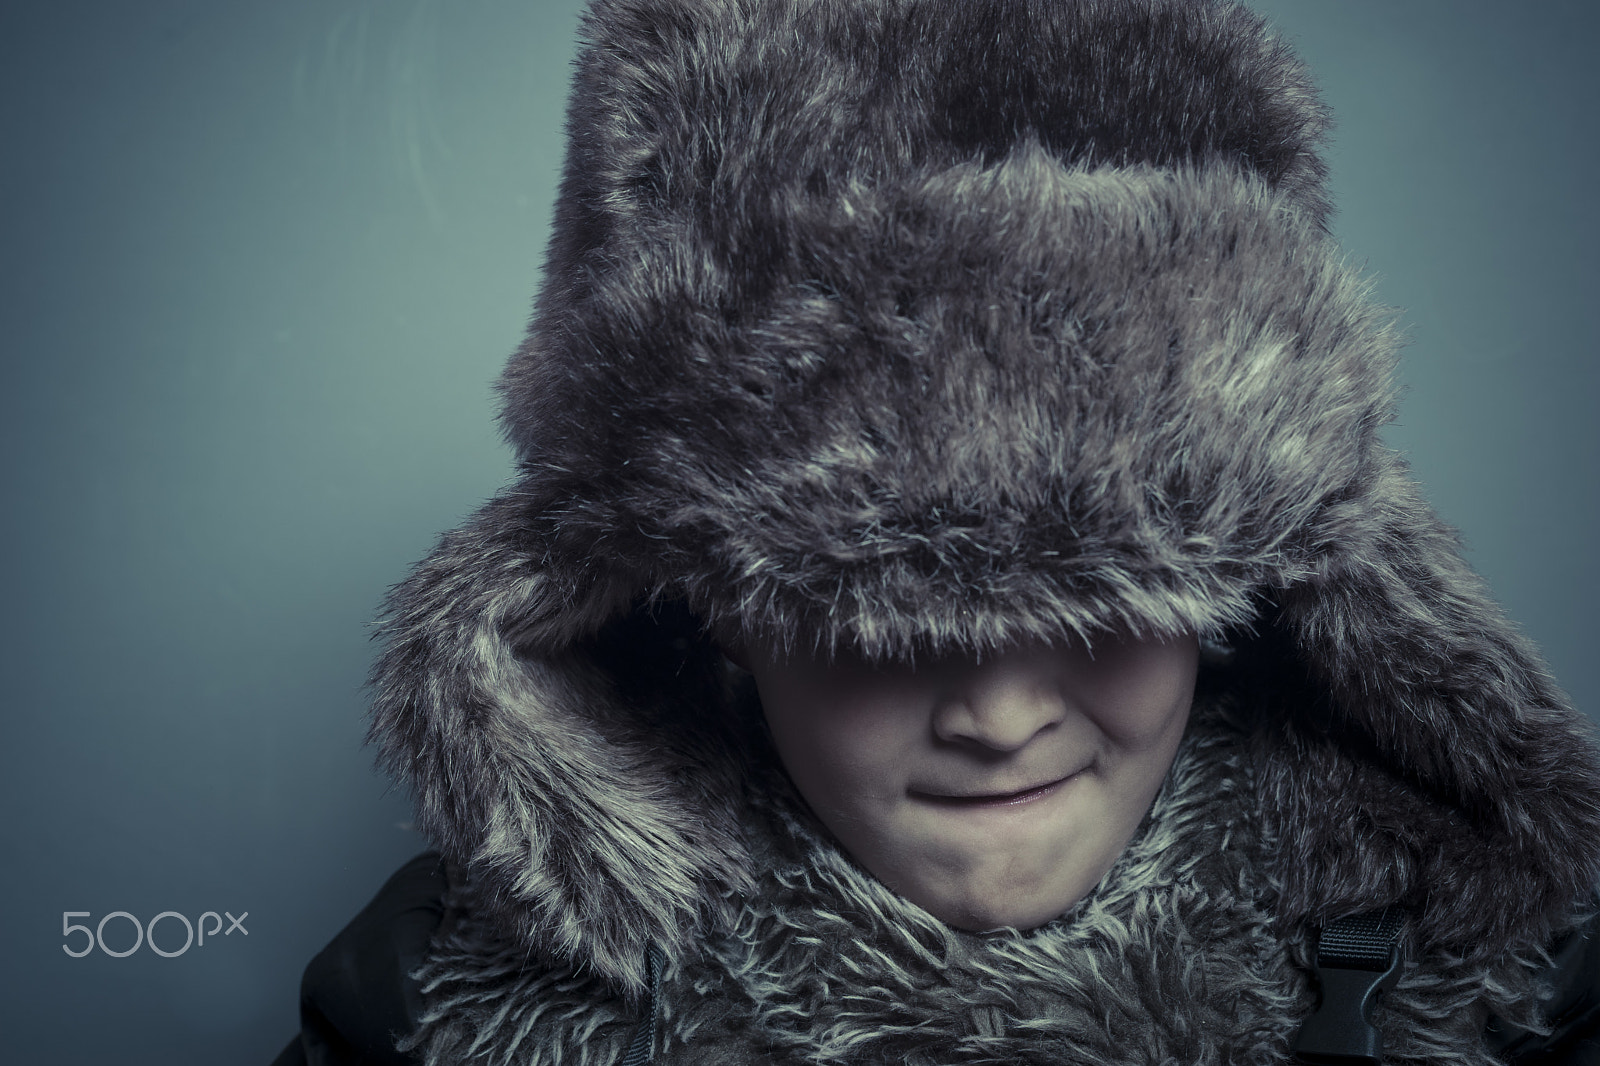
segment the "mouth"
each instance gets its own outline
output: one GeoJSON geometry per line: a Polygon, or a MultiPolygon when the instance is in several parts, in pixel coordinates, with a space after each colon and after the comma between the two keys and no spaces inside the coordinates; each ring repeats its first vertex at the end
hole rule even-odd
{"type": "Polygon", "coordinates": [[[964,794],[944,794],[911,789],[907,792],[912,798],[937,806],[955,809],[973,809],[1020,806],[1036,802],[1054,794],[1083,771],[1078,771],[1055,780],[1013,791],[964,794]]]}

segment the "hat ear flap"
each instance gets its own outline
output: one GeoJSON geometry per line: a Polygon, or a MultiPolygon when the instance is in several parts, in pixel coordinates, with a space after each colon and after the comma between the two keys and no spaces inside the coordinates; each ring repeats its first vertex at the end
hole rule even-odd
{"type": "Polygon", "coordinates": [[[1280,593],[1275,624],[1308,674],[1307,705],[1289,709],[1285,725],[1293,734],[1264,778],[1279,831],[1286,912],[1303,916],[1338,913],[1361,900],[1425,896],[1422,926],[1427,937],[1465,949],[1493,950],[1534,923],[1548,932],[1600,874],[1600,772],[1590,724],[1570,706],[1530,644],[1509,624],[1461,555],[1459,541],[1425,501],[1398,456],[1385,448],[1376,454],[1365,491],[1329,505],[1315,531],[1323,548],[1315,573],[1280,593]]]}
{"type": "MultiPolygon", "coordinates": [[[[745,883],[747,862],[735,815],[739,761],[711,715],[683,722],[677,708],[647,704],[610,669],[623,643],[655,629],[640,617],[638,582],[625,576],[553,572],[529,517],[528,494],[512,491],[490,502],[464,527],[449,533],[390,598],[382,634],[387,645],[373,672],[374,702],[368,734],[386,770],[413,790],[418,823],[448,857],[488,880],[488,893],[477,905],[507,934],[555,962],[584,962],[620,988],[643,988],[645,948],[653,942],[675,958],[691,943],[706,901],[745,883]]],[[[675,649],[635,646],[630,661],[636,672],[675,649]]]]}

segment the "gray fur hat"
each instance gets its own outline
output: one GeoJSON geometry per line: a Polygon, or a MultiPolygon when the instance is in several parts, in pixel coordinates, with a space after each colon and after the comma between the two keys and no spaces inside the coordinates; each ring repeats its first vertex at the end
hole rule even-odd
{"type": "Polygon", "coordinates": [[[571,99],[567,160],[537,315],[500,383],[519,480],[441,544],[392,595],[371,731],[387,768],[416,792],[419,822],[483,883],[508,936],[637,988],[647,942],[679,955],[745,882],[738,729],[709,631],[885,657],[994,649],[1018,639],[1197,630],[1238,644],[1234,686],[1263,708],[1259,778],[1274,824],[1287,922],[1408,900],[1433,941],[1485,952],[1549,932],[1600,870],[1600,771],[1583,723],[1472,572],[1378,430],[1392,415],[1395,329],[1328,237],[1320,138],[1327,120],[1299,63],[1258,17],[1233,4],[1183,0],[594,0],[571,99]]]}

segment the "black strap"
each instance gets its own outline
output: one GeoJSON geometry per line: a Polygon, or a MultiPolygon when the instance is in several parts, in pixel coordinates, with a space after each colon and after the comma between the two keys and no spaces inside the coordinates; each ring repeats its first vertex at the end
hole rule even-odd
{"type": "Polygon", "coordinates": [[[1375,1002],[1398,981],[1404,964],[1402,942],[1406,911],[1393,905],[1382,910],[1339,919],[1321,927],[1313,966],[1320,999],[1316,1011],[1305,1022],[1291,1047],[1297,1061],[1318,1066],[1380,1066],[1383,1055],[1381,1035],[1371,1022],[1371,1009],[1375,1002]]]}
{"type": "Polygon", "coordinates": [[[657,1035],[657,1020],[661,973],[665,959],[655,945],[651,944],[647,949],[646,955],[647,999],[645,1005],[645,1017],[640,1023],[619,1066],[646,1066],[652,1061],[657,1035]]]}

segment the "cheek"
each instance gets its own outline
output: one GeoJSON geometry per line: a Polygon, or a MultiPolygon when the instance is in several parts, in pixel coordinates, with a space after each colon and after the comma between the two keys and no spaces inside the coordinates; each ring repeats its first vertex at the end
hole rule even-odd
{"type": "Polygon", "coordinates": [[[778,682],[760,685],[768,723],[783,764],[811,805],[843,809],[896,793],[904,787],[898,776],[914,739],[907,717],[886,701],[811,685],[778,682]]]}
{"type": "Polygon", "coordinates": [[[1198,666],[1198,646],[1187,642],[1122,648],[1089,677],[1082,694],[1086,710],[1106,736],[1120,746],[1135,749],[1162,744],[1183,728],[1193,696],[1198,666]]]}

